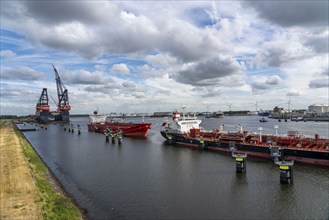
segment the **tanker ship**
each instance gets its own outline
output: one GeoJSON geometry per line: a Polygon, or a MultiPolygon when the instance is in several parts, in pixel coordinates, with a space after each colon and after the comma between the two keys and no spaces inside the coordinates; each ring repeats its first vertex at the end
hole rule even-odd
{"type": "Polygon", "coordinates": [[[251,156],[273,159],[273,149],[278,149],[283,160],[293,160],[297,162],[314,165],[329,166],[329,139],[323,138],[316,134],[314,137],[307,137],[300,134],[296,131],[288,131],[288,135],[264,134],[257,134],[244,131],[240,125],[236,125],[237,131],[231,132],[224,132],[223,127],[210,131],[206,131],[200,127],[201,121],[194,116],[180,117],[180,113],[174,111],[172,121],[164,121],[160,133],[166,140],[167,144],[179,145],[196,149],[206,150],[231,153],[233,146],[237,152],[246,153],[251,156]]]}
{"type": "Polygon", "coordinates": [[[95,112],[89,116],[88,130],[94,132],[105,133],[108,129],[115,133],[119,132],[119,131],[123,133],[124,136],[139,137],[144,137],[146,136],[148,131],[151,127],[151,123],[139,122],[140,123],[127,122],[115,120],[109,115],[107,114],[100,114],[99,115],[97,111],[93,111],[95,112]]]}

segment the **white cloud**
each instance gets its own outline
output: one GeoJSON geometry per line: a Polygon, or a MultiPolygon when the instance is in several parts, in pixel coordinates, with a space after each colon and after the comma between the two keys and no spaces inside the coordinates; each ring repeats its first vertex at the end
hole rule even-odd
{"type": "Polygon", "coordinates": [[[246,6],[250,6],[256,9],[260,18],[263,18],[271,22],[275,23],[284,27],[299,26],[306,26],[307,28],[319,26],[328,26],[328,1],[320,1],[315,3],[310,1],[254,1],[248,2],[244,2],[246,6]]]}
{"type": "Polygon", "coordinates": [[[286,95],[289,96],[299,96],[303,94],[302,91],[293,89],[289,91],[286,95]]]}
{"type": "Polygon", "coordinates": [[[311,50],[304,47],[297,41],[292,41],[292,42],[288,39],[283,39],[285,40],[273,41],[264,43],[258,52],[254,59],[254,62],[258,68],[265,67],[280,67],[285,64],[302,60],[309,57],[313,55],[311,50]]]}
{"type": "Polygon", "coordinates": [[[277,85],[281,82],[281,78],[277,75],[271,75],[270,77],[269,75],[265,82],[266,84],[271,85],[277,85]]]}
{"type": "MultiPolygon", "coordinates": [[[[162,10],[158,12],[163,15],[156,19],[150,18],[140,14],[128,12],[129,7],[125,9],[112,2],[72,2],[68,3],[60,1],[51,3],[53,7],[63,9],[56,13],[57,18],[54,18],[54,14],[52,10],[42,2],[26,2],[19,8],[12,8],[12,12],[6,11],[2,17],[4,26],[13,26],[24,32],[30,40],[51,48],[75,52],[80,54],[86,58],[90,59],[98,57],[105,53],[150,53],[156,48],[161,51],[171,54],[181,60],[192,60],[199,59],[206,56],[212,56],[217,53],[229,51],[229,39],[215,29],[209,28],[201,30],[187,22],[174,17],[166,16],[167,10],[162,10]],[[65,7],[73,7],[80,11],[75,11],[71,15],[65,7]],[[13,22],[9,17],[14,14],[19,22],[13,22]],[[105,13],[108,8],[111,13],[105,13]],[[84,12],[88,9],[88,13],[84,12]]],[[[18,4],[9,2],[5,4],[18,4]]]]}
{"type": "Polygon", "coordinates": [[[137,86],[133,83],[128,81],[127,82],[123,82],[122,85],[124,88],[133,89],[137,88],[135,87],[137,86]]]}
{"type": "Polygon", "coordinates": [[[317,79],[314,79],[309,82],[309,87],[312,88],[329,88],[329,82],[328,78],[321,78],[317,79]]]}
{"type": "MultiPolygon", "coordinates": [[[[60,75],[69,88],[70,101],[82,111],[93,111],[85,101],[86,97],[96,106],[113,111],[125,110],[134,112],[138,109],[156,110],[160,106],[169,110],[182,105],[205,109],[198,104],[202,102],[225,105],[235,99],[235,110],[243,110],[254,107],[245,106],[245,101],[271,97],[270,101],[262,103],[263,109],[272,109],[274,103],[285,102],[290,96],[295,96],[295,107],[302,108],[314,100],[320,103],[328,99],[325,81],[328,77],[328,39],[326,3],[314,1],[314,6],[308,3],[296,2],[294,8],[292,3],[223,1],[207,2],[143,2],[73,1],[32,2],[28,1],[1,1],[1,22],[3,47],[1,53],[1,77],[4,82],[16,85],[30,81],[34,86],[33,90],[38,96],[43,87],[48,87],[51,93],[56,93],[52,70],[48,67],[52,62],[60,67],[60,75]],[[299,12],[307,10],[308,14],[289,13],[292,9],[299,12]],[[109,99],[120,99],[120,102],[108,103],[109,99]]],[[[36,105],[33,99],[32,106],[36,105]]]]}
{"type": "Polygon", "coordinates": [[[62,71],[61,76],[61,77],[63,80],[64,81],[71,84],[83,84],[87,85],[94,84],[106,84],[110,82],[113,82],[113,79],[107,76],[105,76],[103,72],[97,70],[93,72],[91,72],[81,69],[83,70],[73,71],[69,71],[71,72],[66,71],[62,71]]]}
{"type": "Polygon", "coordinates": [[[0,51],[0,56],[4,58],[12,58],[16,57],[16,53],[12,52],[14,51],[8,50],[4,50],[0,51]]]}
{"type": "Polygon", "coordinates": [[[265,90],[273,88],[273,86],[276,86],[280,84],[282,80],[281,80],[280,76],[276,75],[271,75],[269,76],[265,76],[267,77],[261,76],[261,77],[259,76],[253,77],[253,81],[251,84],[252,87],[254,91],[257,90],[265,90]]]}
{"type": "Polygon", "coordinates": [[[230,56],[218,56],[218,57],[198,63],[194,63],[186,66],[186,68],[172,77],[179,82],[190,84],[196,86],[205,86],[214,85],[222,82],[222,85],[230,86],[222,81],[223,77],[230,76],[239,75],[243,75],[242,69],[238,63],[230,56]]]}
{"type": "Polygon", "coordinates": [[[151,55],[147,55],[144,60],[153,65],[164,67],[166,67],[174,65],[177,63],[177,58],[174,57],[168,54],[167,54],[159,53],[161,54],[151,55]]]}
{"type": "Polygon", "coordinates": [[[328,53],[329,51],[329,35],[327,30],[326,33],[320,34],[315,34],[307,36],[305,36],[305,38],[304,45],[312,49],[312,51],[316,52],[317,53],[328,53]]]}
{"type": "Polygon", "coordinates": [[[110,71],[113,73],[118,74],[116,73],[124,74],[128,74],[130,71],[129,67],[125,64],[123,63],[119,63],[121,64],[114,64],[111,69],[110,71]]]}
{"type": "Polygon", "coordinates": [[[4,80],[42,80],[40,79],[44,78],[44,74],[36,70],[29,67],[19,67],[15,68],[8,69],[4,68],[1,68],[1,79],[4,80]]]}

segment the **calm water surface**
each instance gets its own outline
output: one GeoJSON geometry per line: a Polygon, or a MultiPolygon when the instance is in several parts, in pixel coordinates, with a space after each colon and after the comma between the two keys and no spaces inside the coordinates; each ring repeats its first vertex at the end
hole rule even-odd
{"type": "MultiPolygon", "coordinates": [[[[74,198],[79,206],[86,209],[91,219],[329,219],[329,168],[309,166],[298,164],[294,165],[294,183],[290,185],[282,185],[279,181],[279,170],[271,161],[247,157],[247,174],[235,174],[235,162],[229,155],[164,145],[164,140],[159,133],[162,119],[145,119],[153,124],[146,139],[123,138],[123,145],[106,143],[104,135],[93,133],[87,131],[87,118],[72,118],[73,124],[82,126],[81,135],[69,133],[59,125],[48,125],[48,129],[34,132],[25,132],[26,136],[65,188],[74,198]]],[[[234,125],[240,124],[247,130],[257,133],[259,126],[263,127],[263,133],[275,133],[274,124],[279,125],[278,132],[283,134],[288,130],[299,130],[302,134],[313,135],[318,132],[321,136],[328,136],[329,130],[328,123],[322,122],[279,122],[269,119],[269,123],[258,123],[259,117],[226,117],[222,119],[203,119],[202,126],[206,129],[217,127],[221,124],[225,124],[225,130],[234,130],[234,125]]]]}

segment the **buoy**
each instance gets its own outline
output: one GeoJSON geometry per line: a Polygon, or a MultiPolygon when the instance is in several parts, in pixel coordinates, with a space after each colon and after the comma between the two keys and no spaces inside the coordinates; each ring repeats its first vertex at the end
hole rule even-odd
{"type": "Polygon", "coordinates": [[[201,138],[200,137],[199,144],[199,148],[200,150],[204,150],[205,148],[205,143],[203,139],[201,138]]]}
{"type": "Polygon", "coordinates": [[[244,157],[239,157],[235,158],[236,160],[236,172],[239,173],[246,172],[246,161],[244,157]]]}
{"type": "Polygon", "coordinates": [[[167,138],[165,143],[169,145],[175,144],[174,143],[174,137],[170,136],[172,135],[167,135],[167,138]]]}
{"type": "Polygon", "coordinates": [[[121,145],[122,143],[122,135],[120,133],[118,136],[118,144],[121,145]]]}
{"type": "Polygon", "coordinates": [[[234,153],[233,151],[232,156],[234,159],[235,157],[236,165],[236,173],[245,173],[246,171],[246,162],[247,154],[242,154],[234,153]]]}
{"type": "Polygon", "coordinates": [[[106,138],[106,142],[109,142],[109,134],[107,133],[105,133],[106,138]]]}
{"type": "Polygon", "coordinates": [[[112,142],[114,145],[115,141],[115,134],[111,134],[112,142]]]}
{"type": "Polygon", "coordinates": [[[80,129],[80,125],[79,124],[77,125],[78,129],[78,135],[82,134],[81,133],[80,129]]]}
{"type": "Polygon", "coordinates": [[[64,131],[66,131],[66,126],[64,126],[64,131]]]}
{"type": "Polygon", "coordinates": [[[278,165],[279,165],[280,173],[280,183],[285,184],[289,183],[293,183],[293,167],[294,161],[279,161],[275,163],[278,165]]]}

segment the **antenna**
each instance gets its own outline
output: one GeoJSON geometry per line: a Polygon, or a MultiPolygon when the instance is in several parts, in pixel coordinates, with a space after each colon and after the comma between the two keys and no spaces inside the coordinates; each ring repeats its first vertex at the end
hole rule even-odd
{"type": "MultiPolygon", "coordinates": [[[[258,113],[258,107],[261,111],[262,110],[261,105],[260,107],[258,103],[259,103],[258,99],[257,101],[256,99],[256,103],[250,106],[255,106],[256,113],[257,111],[258,113]]],[[[263,102],[264,101],[262,101],[259,102],[263,102]]]]}
{"type": "MultiPolygon", "coordinates": [[[[185,106],[180,107],[184,110],[184,109],[188,108],[185,106]]],[[[183,118],[185,118],[185,112],[183,111],[183,118]]]]}
{"type": "Polygon", "coordinates": [[[231,108],[232,104],[225,104],[229,107],[229,111],[231,111],[231,108]]]}
{"type": "Polygon", "coordinates": [[[290,110],[292,108],[290,107],[294,105],[292,104],[291,103],[291,98],[288,99],[290,100],[286,103],[284,104],[288,104],[288,110],[290,110]]]}
{"type": "Polygon", "coordinates": [[[291,100],[291,98],[289,98],[288,105],[288,110],[290,110],[291,100]]]}

